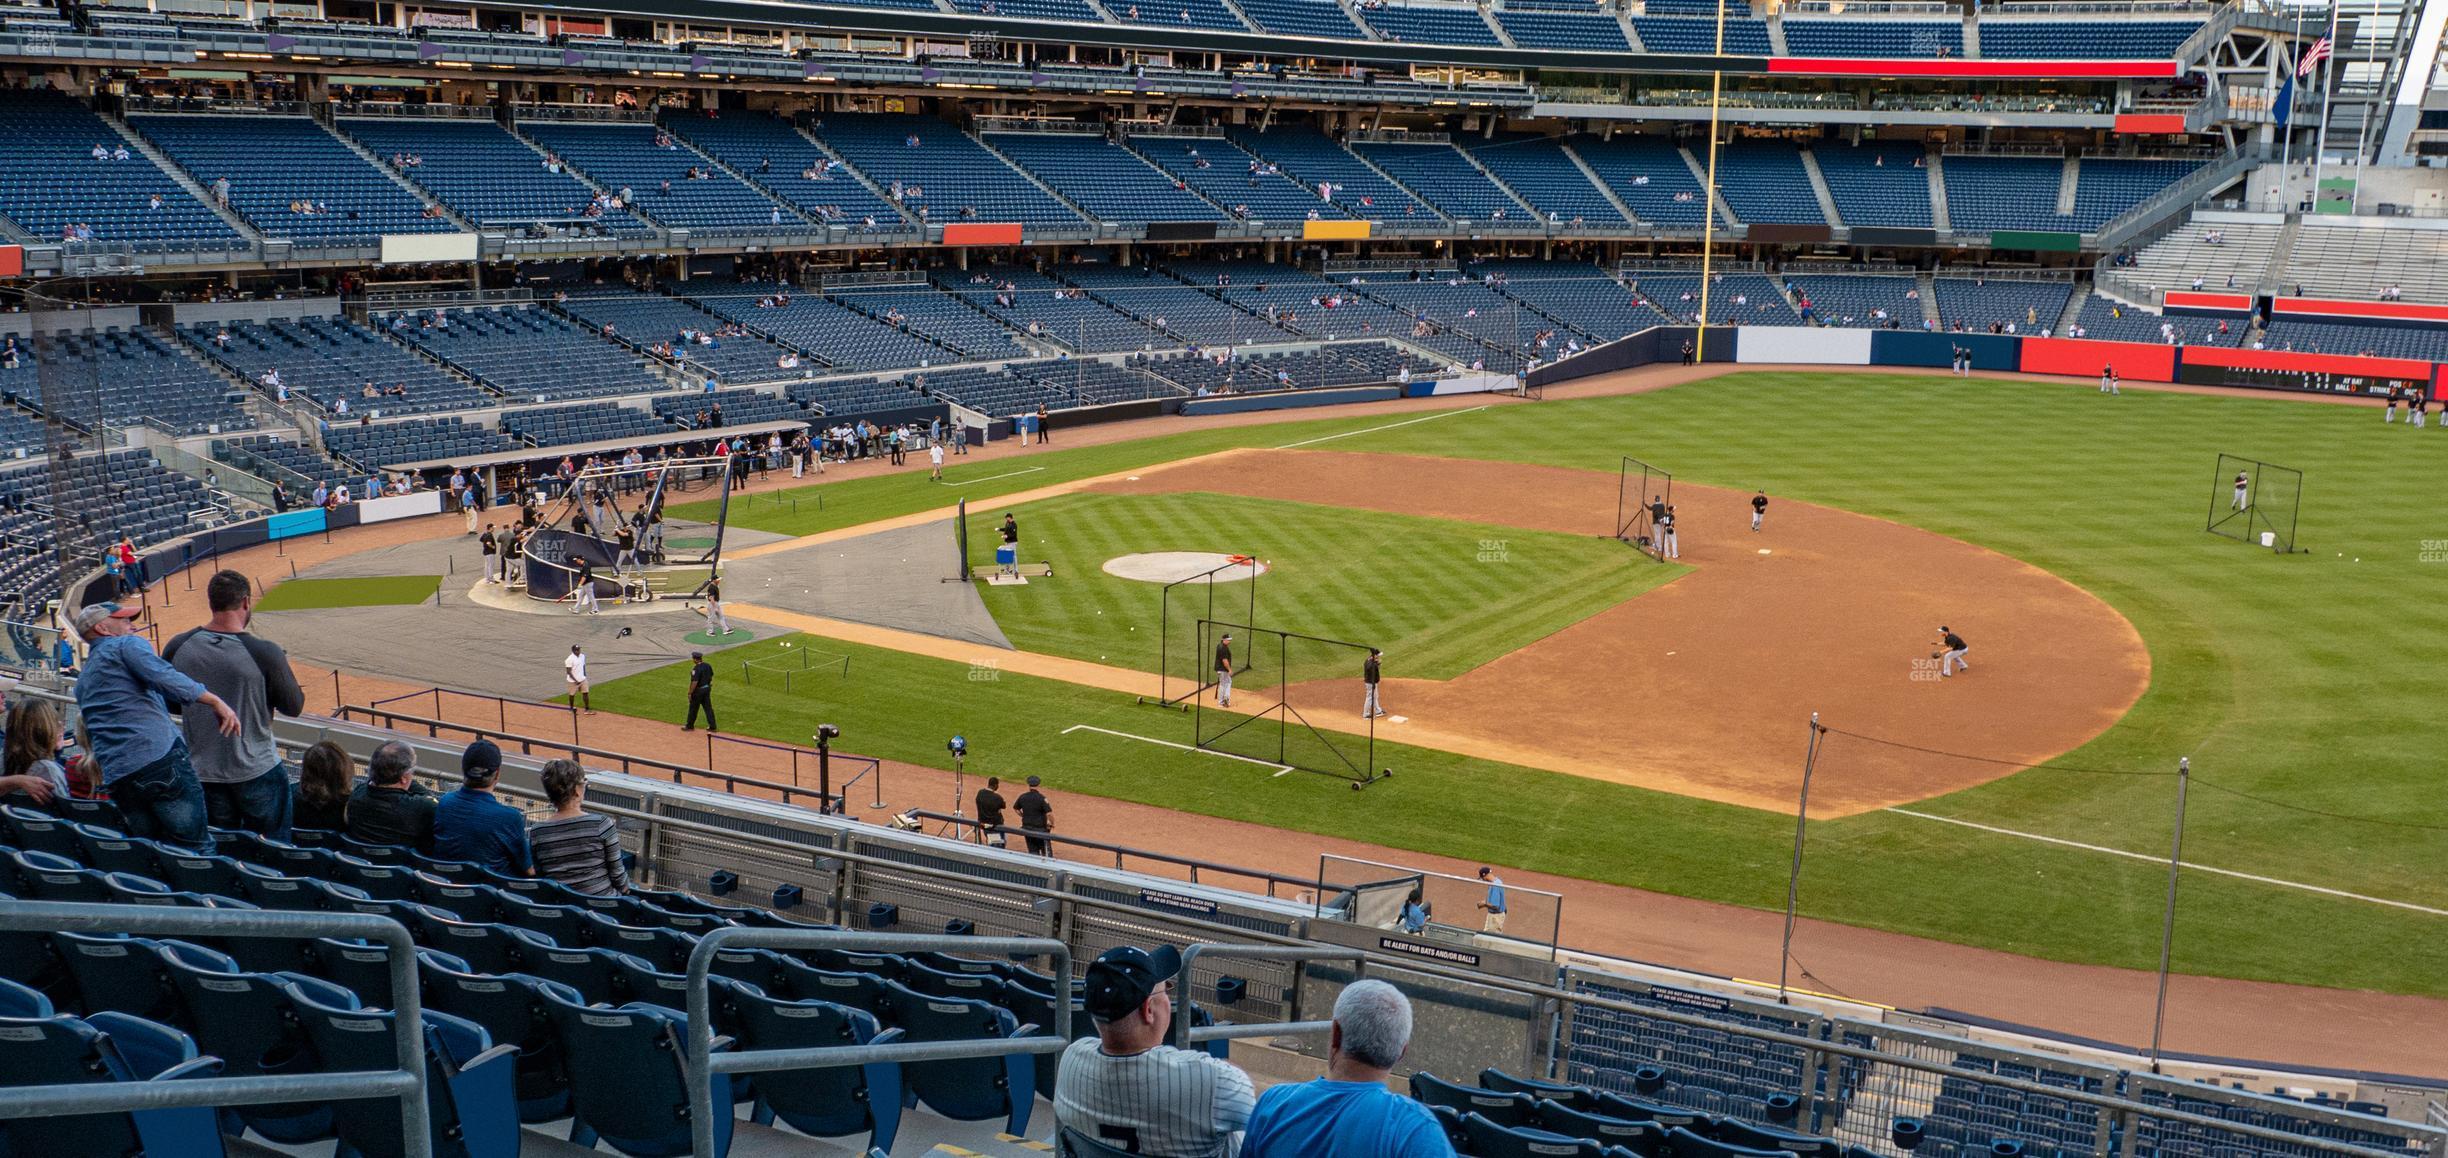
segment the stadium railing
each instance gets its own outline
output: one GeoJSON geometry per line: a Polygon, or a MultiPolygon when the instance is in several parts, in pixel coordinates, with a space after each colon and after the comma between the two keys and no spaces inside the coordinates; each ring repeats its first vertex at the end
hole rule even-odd
{"type": "Polygon", "coordinates": [[[1132,859],[1185,869],[1192,884],[1201,883],[1200,872],[1260,882],[1270,900],[1281,897],[1277,889],[1291,889],[1297,894],[1314,891],[1319,883],[1313,878],[1299,877],[1111,843],[1049,831],[1034,831],[1011,826],[987,825],[974,818],[924,809],[909,809],[900,815],[947,826],[970,833],[961,840],[984,844],[988,837],[1041,840],[1056,848],[1084,850],[1112,856],[1116,870],[1128,870],[1132,859]]]}
{"type": "Polygon", "coordinates": [[[0,930],[15,932],[69,932],[179,935],[206,938],[360,938],[381,943],[387,950],[389,978],[398,1023],[413,1030],[396,1034],[397,1070],[271,1076],[195,1078],[172,1082],[136,1082],[0,1087],[0,1120],[173,1108],[271,1104],[298,1101],[397,1098],[401,1106],[403,1158],[432,1158],[432,1133],[426,1089],[426,1058],[415,946],[406,928],[393,919],[362,914],[12,901],[0,902],[0,930]]]}

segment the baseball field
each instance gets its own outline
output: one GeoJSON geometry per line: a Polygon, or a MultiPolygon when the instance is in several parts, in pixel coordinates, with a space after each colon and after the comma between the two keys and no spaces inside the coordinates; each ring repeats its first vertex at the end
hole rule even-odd
{"type": "MultiPolygon", "coordinates": [[[[2291,400],[1918,376],[1752,372],[1636,395],[1234,427],[951,466],[944,486],[913,470],[734,503],[735,525],[806,536],[970,503],[979,556],[1011,496],[1026,558],[1054,561],[1056,577],[983,593],[1015,652],[986,664],[837,639],[792,641],[853,657],[842,690],[726,687],[725,721],[746,734],[800,741],[824,718],[860,753],[940,767],[951,731],[970,738],[972,773],[1045,774],[1059,789],[1760,908],[1782,905],[1809,713],[1823,713],[1802,912],[1821,918],[2062,960],[2145,968],[2155,965],[2179,757],[2193,762],[2185,860],[2213,870],[2186,875],[2174,964],[2186,973],[2448,995],[2448,792],[2439,791],[2433,727],[2448,638],[2431,623],[2448,555],[2448,432],[2382,426],[2376,411],[2291,400]],[[1155,667],[1156,586],[1101,571],[1118,554],[1180,550],[1257,554],[1260,623],[1385,647],[1390,723],[1378,727],[1378,760],[1399,774],[1359,794],[1324,776],[1282,775],[1131,737],[1186,740],[1185,719],[1118,690],[1155,667]],[[2281,556],[2204,532],[2222,451],[2304,470],[2299,554],[2281,556]],[[1681,567],[1650,562],[1608,537],[1618,459],[1627,453],[1674,471],[1684,530],[1681,567]],[[1939,622],[1969,638],[1973,672],[1933,680],[1927,657],[1939,622]],[[1756,488],[1772,496],[1768,528],[1753,536],[1744,504],[1756,488]]],[[[597,687],[597,707],[664,719],[681,700],[681,664],[597,687]]],[[[1356,679],[1295,673],[1294,701],[1357,722],[1356,679]]]]}

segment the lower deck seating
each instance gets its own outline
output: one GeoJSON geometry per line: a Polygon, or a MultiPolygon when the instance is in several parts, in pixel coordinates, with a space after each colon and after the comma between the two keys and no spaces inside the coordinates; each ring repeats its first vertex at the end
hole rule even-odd
{"type": "Polygon", "coordinates": [[[380,470],[392,464],[517,450],[518,444],[494,430],[453,417],[401,421],[336,425],[326,429],[323,440],[332,453],[364,471],[380,470]]]}
{"type": "Polygon", "coordinates": [[[151,422],[180,435],[253,429],[257,422],[243,406],[247,391],[206,367],[188,348],[149,329],[65,333],[31,341],[11,340],[0,354],[0,393],[33,411],[51,415],[87,433],[105,426],[151,422]]]}
{"type": "Polygon", "coordinates": [[[654,412],[609,402],[591,402],[578,405],[508,410],[501,415],[501,431],[543,447],[652,436],[668,433],[672,426],[654,412]]]}

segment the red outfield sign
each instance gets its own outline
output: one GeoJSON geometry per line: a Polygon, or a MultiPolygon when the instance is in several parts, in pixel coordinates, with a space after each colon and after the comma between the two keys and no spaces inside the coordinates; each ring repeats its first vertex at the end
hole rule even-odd
{"type": "MultiPolygon", "coordinates": [[[[2172,78],[2181,74],[2174,60],[1980,60],[1949,58],[1871,59],[1851,58],[1774,57],[1767,62],[1771,74],[1793,74],[1962,79],[2141,79],[2172,78]]],[[[2174,130],[2123,130],[2119,131],[2183,131],[2179,115],[2174,130]]]]}
{"type": "Polygon", "coordinates": [[[2448,323],[2448,306],[2396,301],[2355,301],[2297,297],[2279,297],[2274,300],[2272,313],[2286,315],[2448,323]]]}
{"type": "Polygon", "coordinates": [[[2118,134],[2163,134],[2180,135],[2187,132],[2184,114],[2120,114],[2115,117],[2112,131],[2118,134]]]}
{"type": "Polygon", "coordinates": [[[2232,312],[2250,312],[2254,306],[2254,297],[2248,294],[2183,291],[2166,291],[2163,295],[2163,307],[2232,312]]]}

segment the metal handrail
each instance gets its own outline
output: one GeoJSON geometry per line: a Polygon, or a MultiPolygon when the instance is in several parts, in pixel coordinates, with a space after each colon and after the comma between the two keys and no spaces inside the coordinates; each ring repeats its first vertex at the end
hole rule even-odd
{"type": "Polygon", "coordinates": [[[1055,833],[1049,830],[1034,830],[997,825],[987,825],[975,818],[923,809],[912,809],[902,814],[925,820],[978,829],[980,838],[989,835],[1016,836],[1113,853],[1117,870],[1128,870],[1124,861],[1127,856],[1190,869],[1190,884],[1202,883],[1197,874],[1202,869],[1266,882],[1268,898],[1277,899],[1276,885],[1285,885],[1313,889],[1321,887],[1317,881],[1259,869],[1246,868],[1055,833]]]}
{"type": "MultiPolygon", "coordinates": [[[[1283,961],[1342,960],[1353,962],[1354,980],[1360,980],[1370,961],[1365,951],[1356,948],[1309,946],[1287,951],[1279,947],[1235,944],[1194,943],[1182,952],[1180,977],[1187,980],[1195,963],[1203,958],[1258,959],[1283,961]]],[[[1177,1016],[1172,1020],[1172,1044],[1179,1049],[1201,1041],[1325,1032],[1331,1029],[1332,1020],[1313,1020],[1270,1023],[1246,1023],[1192,1027],[1187,1017],[1177,1016]]]]}
{"type": "Polygon", "coordinates": [[[181,934],[190,936],[280,938],[357,937],[380,942],[388,951],[399,1070],[184,1080],[173,1082],[108,1083],[0,1088],[0,1120],[173,1108],[271,1104],[284,1102],[397,1097],[401,1104],[404,1158],[432,1158],[432,1126],[428,1108],[424,1024],[417,981],[415,944],[398,921],[369,914],[174,908],[112,904],[0,901],[0,931],[181,934]]]}
{"type": "Polygon", "coordinates": [[[914,1042],[714,1053],[709,970],[716,953],[728,947],[915,953],[968,952],[1054,958],[1057,979],[1071,976],[1069,947],[1062,941],[1044,938],[987,938],[951,935],[894,934],[841,930],[727,927],[701,936],[687,963],[687,1039],[684,1066],[690,1085],[692,1152],[702,1158],[716,1156],[713,1075],[858,1065],[1058,1053],[1071,1045],[1072,1003],[1058,998],[1053,1004],[1055,1023],[1051,1034],[989,1041],[914,1042]]]}

